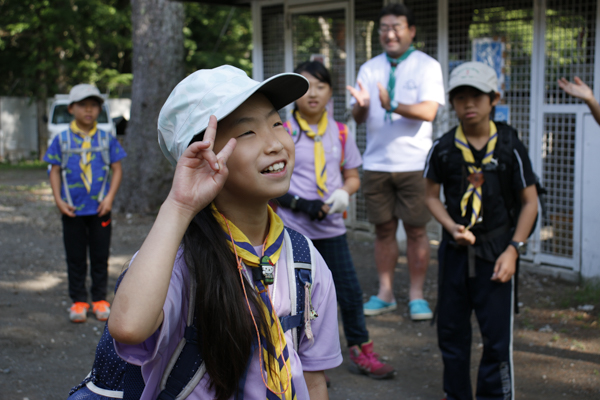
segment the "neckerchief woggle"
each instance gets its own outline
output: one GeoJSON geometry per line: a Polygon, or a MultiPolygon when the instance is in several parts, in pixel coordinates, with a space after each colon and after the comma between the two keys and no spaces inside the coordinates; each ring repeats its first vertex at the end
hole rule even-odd
{"type": "Polygon", "coordinates": [[[83,140],[81,147],[84,151],[81,153],[80,164],[81,172],[80,176],[85,187],[88,193],[90,192],[93,180],[91,162],[92,158],[92,152],[84,150],[92,148],[91,147],[91,142],[93,137],[97,131],[97,124],[94,120],[93,128],[87,134],[78,127],[75,120],[73,120],[70,125],[71,131],[82,138],[83,140]]]}
{"type": "MultiPolygon", "coordinates": [[[[387,91],[390,99],[390,104],[394,99],[396,78],[395,75],[396,67],[410,55],[415,49],[412,43],[407,50],[398,58],[391,58],[386,52],[386,57],[391,66],[389,78],[387,87],[387,91]]],[[[386,111],[383,121],[392,121],[392,114],[394,110],[386,111]]]]}
{"type": "MultiPolygon", "coordinates": [[[[461,215],[465,217],[470,199],[472,199],[472,213],[469,224],[466,229],[470,228],[478,222],[480,216],[482,205],[482,186],[484,182],[483,175],[481,168],[474,165],[475,161],[474,157],[460,124],[455,131],[455,146],[460,149],[462,153],[464,161],[468,164],[468,170],[470,174],[468,178],[469,182],[468,188],[463,196],[460,204],[461,208],[461,215]]],[[[485,154],[482,160],[481,165],[486,164],[491,162],[497,141],[498,135],[496,126],[491,120],[489,128],[490,131],[485,154]]]]}
{"type": "Polygon", "coordinates": [[[314,157],[315,175],[318,195],[319,194],[322,198],[328,191],[326,183],[327,179],[326,160],[323,142],[323,136],[327,130],[328,120],[327,111],[324,112],[319,121],[317,127],[317,134],[312,130],[307,121],[303,119],[298,111],[295,111],[294,116],[295,116],[301,130],[306,132],[307,136],[314,140],[314,157]]]}
{"type": "MultiPolygon", "coordinates": [[[[263,366],[267,371],[267,381],[266,400],[296,400],[296,395],[291,374],[291,368],[286,340],[278,317],[268,296],[267,289],[261,280],[254,279],[255,288],[262,301],[263,312],[267,319],[270,331],[270,336],[274,342],[270,347],[263,332],[260,331],[263,356],[263,366]],[[283,393],[275,393],[269,388],[275,388],[283,393]],[[278,337],[284,340],[275,342],[278,337]],[[289,380],[286,375],[290,374],[289,380]]],[[[210,207],[216,219],[226,235],[231,252],[235,251],[247,267],[258,268],[268,263],[272,271],[280,256],[283,245],[284,233],[284,224],[278,215],[268,205],[269,230],[264,247],[264,253],[261,257],[255,252],[254,247],[243,232],[236,227],[232,222],[222,215],[212,202],[210,207]]]]}

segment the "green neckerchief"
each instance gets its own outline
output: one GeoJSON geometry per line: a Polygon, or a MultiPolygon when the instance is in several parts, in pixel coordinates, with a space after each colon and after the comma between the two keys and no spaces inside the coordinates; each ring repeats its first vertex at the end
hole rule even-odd
{"type": "MultiPolygon", "coordinates": [[[[410,55],[415,49],[412,43],[409,48],[398,58],[392,58],[386,54],[386,57],[391,66],[390,70],[390,74],[387,87],[388,94],[390,99],[390,103],[394,100],[395,86],[396,81],[395,74],[396,67],[410,55]]],[[[387,109],[383,121],[392,121],[391,117],[394,110],[390,109],[388,112],[387,109]]]]}

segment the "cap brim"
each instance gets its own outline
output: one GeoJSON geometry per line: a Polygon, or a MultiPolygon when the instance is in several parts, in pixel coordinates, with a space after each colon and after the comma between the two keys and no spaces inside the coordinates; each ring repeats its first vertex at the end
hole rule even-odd
{"type": "Polygon", "coordinates": [[[243,103],[255,93],[263,93],[273,105],[276,110],[279,110],[303,96],[307,91],[309,87],[309,83],[307,79],[301,75],[293,73],[283,73],[274,76],[254,87],[237,95],[235,99],[224,106],[214,114],[218,122],[226,117],[234,111],[243,103]]]}
{"type": "Polygon", "coordinates": [[[293,73],[285,73],[271,77],[262,83],[256,91],[262,93],[271,101],[275,109],[279,110],[303,96],[307,91],[309,87],[309,83],[307,79],[301,75],[293,73]]]}
{"type": "Polygon", "coordinates": [[[448,89],[446,93],[448,94],[453,90],[460,87],[472,87],[477,89],[483,92],[484,93],[488,93],[492,91],[496,91],[498,90],[489,87],[489,86],[482,83],[476,82],[460,82],[462,83],[453,86],[448,89]]]}
{"type": "Polygon", "coordinates": [[[82,101],[89,98],[93,98],[99,101],[100,105],[104,103],[104,99],[101,97],[94,95],[88,95],[90,96],[85,96],[81,98],[77,99],[74,99],[70,101],[69,105],[74,103],[82,101]]]}

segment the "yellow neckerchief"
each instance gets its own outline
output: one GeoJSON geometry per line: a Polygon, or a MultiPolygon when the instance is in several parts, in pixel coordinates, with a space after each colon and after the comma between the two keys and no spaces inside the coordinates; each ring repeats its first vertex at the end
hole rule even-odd
{"type": "Polygon", "coordinates": [[[318,132],[316,133],[312,130],[306,120],[301,117],[299,112],[295,111],[295,116],[301,130],[306,132],[307,136],[314,140],[314,154],[315,174],[318,194],[322,197],[328,192],[326,183],[327,179],[326,162],[325,153],[322,139],[328,127],[328,122],[327,111],[325,111],[318,123],[317,128],[318,132]]]}
{"type": "MultiPolygon", "coordinates": [[[[295,389],[292,381],[290,360],[285,336],[268,291],[263,282],[259,280],[254,280],[255,288],[262,300],[263,312],[267,316],[271,339],[278,338],[277,342],[269,344],[263,332],[259,333],[257,328],[259,345],[262,349],[263,366],[266,370],[268,365],[268,382],[263,381],[267,390],[266,398],[271,399],[275,398],[292,400],[296,399],[295,389]]],[[[263,247],[262,257],[256,254],[254,247],[243,232],[217,210],[213,202],[210,207],[216,219],[226,234],[231,251],[235,253],[240,271],[240,278],[244,284],[241,272],[242,265],[240,259],[248,266],[252,268],[257,268],[267,265],[265,261],[274,267],[280,256],[283,245],[284,233],[284,224],[278,215],[268,205],[269,231],[263,247]]],[[[248,302],[248,306],[255,324],[254,316],[248,302]]],[[[261,354],[259,350],[259,360],[261,354]]]]}
{"type": "Polygon", "coordinates": [[[93,127],[87,134],[78,127],[75,120],[73,120],[70,125],[70,128],[72,132],[80,136],[83,140],[81,147],[82,150],[84,150],[81,154],[80,164],[81,172],[80,176],[85,187],[88,193],[90,192],[92,183],[92,169],[91,164],[92,156],[92,152],[84,151],[91,148],[91,142],[93,137],[97,131],[97,124],[98,123],[94,122],[93,127]]]}
{"type": "MultiPolygon", "coordinates": [[[[482,170],[474,165],[475,161],[474,157],[463,131],[461,124],[456,128],[455,139],[455,146],[460,149],[462,153],[464,161],[469,164],[468,169],[470,174],[469,179],[469,185],[461,201],[461,214],[464,218],[466,214],[469,199],[472,198],[472,213],[469,225],[465,228],[469,229],[477,222],[480,215],[482,203],[482,184],[484,183],[482,170]]],[[[486,152],[481,162],[482,165],[488,163],[492,160],[498,136],[496,126],[491,120],[489,128],[490,128],[489,139],[487,143],[486,152]]]]}

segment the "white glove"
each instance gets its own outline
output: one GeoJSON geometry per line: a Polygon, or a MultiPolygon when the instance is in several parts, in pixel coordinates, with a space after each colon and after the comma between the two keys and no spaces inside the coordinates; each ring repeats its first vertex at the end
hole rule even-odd
{"type": "Polygon", "coordinates": [[[336,189],[327,200],[325,203],[330,205],[330,208],[328,214],[336,213],[340,213],[344,212],[347,208],[349,204],[349,193],[342,189],[336,189]]]}

